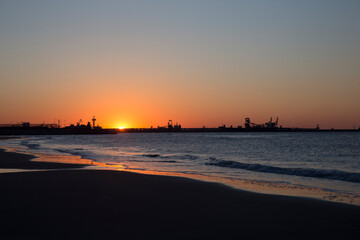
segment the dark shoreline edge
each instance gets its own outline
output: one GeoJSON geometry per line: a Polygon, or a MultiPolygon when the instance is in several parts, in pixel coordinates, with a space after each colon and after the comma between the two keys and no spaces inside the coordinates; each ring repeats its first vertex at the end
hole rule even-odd
{"type": "Polygon", "coordinates": [[[62,169],[77,168],[81,168],[89,165],[77,164],[60,163],[50,162],[40,162],[32,161],[30,160],[34,159],[38,157],[28,154],[26,154],[14,152],[9,152],[5,150],[7,149],[1,149],[0,147],[0,168],[7,169],[12,169],[41,170],[62,169]]]}
{"type": "MultiPolygon", "coordinates": [[[[238,239],[242,238],[253,239],[267,238],[282,239],[302,239],[306,238],[331,239],[357,239],[360,233],[360,207],[355,205],[318,200],[309,198],[262,194],[240,190],[218,183],[212,183],[180,177],[162,176],[106,170],[73,170],[9,173],[0,173],[0,239],[57,239],[94,238],[111,239],[116,237],[126,239],[238,239]]],[[[1,151],[0,156],[1,161],[8,156],[20,158],[28,163],[35,156],[1,151]]],[[[47,163],[40,163],[44,166],[54,166],[47,163]]],[[[54,164],[63,168],[62,164],[54,164]]]]}

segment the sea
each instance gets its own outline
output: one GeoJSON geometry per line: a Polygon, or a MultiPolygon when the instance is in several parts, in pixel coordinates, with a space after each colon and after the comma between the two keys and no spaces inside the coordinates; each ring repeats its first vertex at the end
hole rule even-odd
{"type": "Polygon", "coordinates": [[[74,156],[92,160],[103,165],[92,167],[97,168],[124,171],[131,171],[149,174],[155,174],[186,177],[224,184],[235,188],[264,193],[288,195],[317,198],[326,200],[356,204],[360,205],[360,132],[264,132],[241,132],[237,133],[121,133],[114,135],[56,135],[30,136],[0,141],[0,147],[15,148],[19,151],[32,154],[74,156]]]}

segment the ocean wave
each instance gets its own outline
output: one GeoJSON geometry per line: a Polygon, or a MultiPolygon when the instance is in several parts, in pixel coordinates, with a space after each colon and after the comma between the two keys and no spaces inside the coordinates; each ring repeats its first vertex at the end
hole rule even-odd
{"type": "Polygon", "coordinates": [[[128,159],[123,161],[130,162],[136,162],[145,163],[143,162],[148,163],[157,163],[155,162],[164,163],[177,163],[177,161],[171,160],[158,160],[156,161],[152,160],[154,161],[148,160],[149,161],[144,160],[132,159],[128,159]]]}
{"type": "Polygon", "coordinates": [[[85,152],[79,152],[78,150],[74,149],[53,149],[56,151],[63,154],[67,154],[75,156],[79,156],[83,158],[94,160],[96,159],[92,158],[84,153],[85,152]]]}
{"type": "Polygon", "coordinates": [[[177,161],[171,160],[165,160],[161,161],[152,161],[150,162],[154,162],[167,163],[177,163],[177,161]]]}
{"type": "Polygon", "coordinates": [[[233,161],[223,160],[218,160],[215,158],[209,157],[210,162],[207,162],[206,165],[210,165],[229,168],[243,169],[245,170],[259,172],[280,174],[287,175],[292,175],[306,177],[310,177],[326,179],[337,180],[345,181],[350,182],[360,183],[360,173],[355,173],[343,171],[335,170],[316,169],[304,168],[285,168],[270,166],[259,164],[254,164],[237,162],[233,161]]]}
{"type": "Polygon", "coordinates": [[[199,159],[199,157],[194,155],[186,154],[184,155],[174,155],[175,158],[182,159],[195,160],[199,159]]]}
{"type": "Polygon", "coordinates": [[[40,144],[25,142],[27,141],[24,141],[20,143],[21,145],[25,146],[30,149],[38,149],[40,146],[40,144]]]}
{"type": "Polygon", "coordinates": [[[153,158],[162,157],[164,157],[159,154],[143,154],[142,156],[153,158]]]}
{"type": "Polygon", "coordinates": [[[53,149],[56,151],[62,153],[67,153],[71,154],[72,152],[69,150],[57,149],[53,149]]]}
{"type": "Polygon", "coordinates": [[[153,154],[143,154],[140,156],[151,158],[156,158],[169,159],[173,159],[190,160],[195,160],[199,159],[199,157],[194,155],[187,154],[183,155],[169,155],[153,154]]]}

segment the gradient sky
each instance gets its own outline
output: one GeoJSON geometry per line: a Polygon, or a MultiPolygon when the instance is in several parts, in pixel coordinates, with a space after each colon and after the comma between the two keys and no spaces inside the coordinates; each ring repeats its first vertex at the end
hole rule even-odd
{"type": "Polygon", "coordinates": [[[351,128],[360,126],[360,0],[309,0],[297,1],[282,0],[216,1],[206,0],[158,1],[75,1],[28,1],[0,0],[0,123],[23,121],[38,122],[53,122],[58,119],[67,124],[80,120],[89,121],[95,113],[99,123],[105,127],[145,127],[165,125],[169,119],[180,122],[185,127],[216,127],[221,124],[238,126],[244,124],[244,117],[250,117],[254,122],[262,123],[273,117],[279,116],[282,126],[315,127],[318,122],[321,128],[351,128]]]}

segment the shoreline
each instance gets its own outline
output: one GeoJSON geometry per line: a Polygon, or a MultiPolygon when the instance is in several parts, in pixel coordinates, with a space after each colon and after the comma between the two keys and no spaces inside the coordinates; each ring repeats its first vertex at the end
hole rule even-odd
{"type": "MultiPolygon", "coordinates": [[[[16,161],[10,165],[8,161],[0,161],[0,174],[5,172],[10,173],[14,168],[13,172],[47,170],[76,169],[110,170],[131,172],[148,175],[156,175],[174,177],[179,177],[206,182],[223,184],[225,186],[240,190],[263,194],[307,198],[318,200],[340,203],[355,205],[360,207],[360,196],[349,193],[341,193],[327,190],[316,187],[311,187],[296,185],[280,182],[268,182],[260,180],[240,179],[233,180],[220,177],[216,177],[194,174],[188,174],[172,172],[165,172],[142,170],[127,169],[122,165],[109,165],[105,163],[101,163],[88,159],[84,159],[80,156],[51,155],[47,154],[36,153],[32,155],[28,153],[22,153],[20,148],[2,147],[0,150],[0,159],[3,159],[2,155],[9,156],[11,161],[16,161]],[[17,153],[19,158],[16,157],[17,153]]],[[[4,139],[0,137],[0,140],[4,139]]]]}
{"type": "Polygon", "coordinates": [[[80,164],[72,164],[56,162],[49,162],[31,161],[37,158],[37,156],[15,152],[11,152],[6,150],[7,149],[0,149],[0,169],[14,169],[37,170],[41,170],[62,169],[75,168],[79,168],[87,166],[88,165],[80,164]]]}
{"type": "MultiPolygon", "coordinates": [[[[48,238],[109,238],[118,237],[136,239],[221,239],[254,238],[301,239],[308,237],[323,239],[356,239],[360,233],[360,207],[356,205],[339,203],[308,198],[255,193],[230,187],[220,183],[206,182],[183,177],[150,175],[125,171],[73,169],[63,170],[59,168],[51,168],[57,171],[43,171],[8,173],[0,173],[0,190],[2,194],[0,201],[0,235],[1,239],[48,238]]],[[[10,155],[3,154],[7,152],[0,151],[0,162],[9,156],[30,160],[34,156],[8,152],[10,155]]],[[[45,166],[63,166],[39,162],[45,166]]]]}

